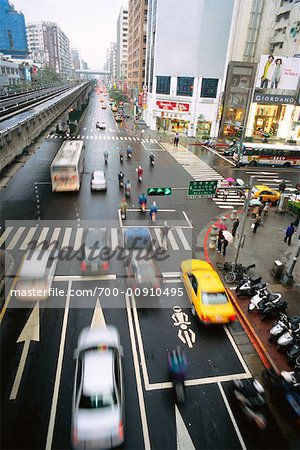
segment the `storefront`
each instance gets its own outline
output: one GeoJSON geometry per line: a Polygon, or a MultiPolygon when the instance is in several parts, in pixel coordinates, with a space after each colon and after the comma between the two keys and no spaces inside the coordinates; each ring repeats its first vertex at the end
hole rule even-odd
{"type": "Polygon", "coordinates": [[[163,130],[171,132],[188,133],[188,131],[190,120],[190,104],[178,102],[157,100],[156,103],[156,109],[154,112],[156,119],[156,130],[163,130]]]}
{"type": "MultiPolygon", "coordinates": [[[[186,120],[182,119],[178,117],[167,117],[169,116],[165,114],[161,117],[156,117],[156,127],[157,131],[163,130],[171,132],[175,132],[182,133],[187,132],[189,122],[186,120]]],[[[170,116],[174,116],[176,115],[172,115],[170,116]]]]}
{"type": "Polygon", "coordinates": [[[284,105],[267,105],[257,104],[254,119],[253,126],[251,127],[253,131],[253,136],[260,135],[265,132],[271,136],[277,136],[278,128],[282,115],[284,115],[284,105]]]}

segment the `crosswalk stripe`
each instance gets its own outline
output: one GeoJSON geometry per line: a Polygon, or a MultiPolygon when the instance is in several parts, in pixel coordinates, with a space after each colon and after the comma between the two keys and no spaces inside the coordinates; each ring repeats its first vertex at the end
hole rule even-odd
{"type": "Polygon", "coordinates": [[[111,228],[111,244],[112,250],[113,252],[116,248],[118,244],[118,229],[116,228],[111,228]]]}
{"type": "Polygon", "coordinates": [[[121,136],[118,138],[121,140],[123,140],[123,137],[121,136]]]}
{"type": "Polygon", "coordinates": [[[126,139],[131,140],[132,140],[132,138],[130,136],[126,139]]]}
{"type": "Polygon", "coordinates": [[[145,141],[146,140],[142,138],[141,141],[142,142],[144,143],[145,141]]]}
{"type": "Polygon", "coordinates": [[[106,137],[108,141],[109,140],[112,138],[109,136],[106,137]]]}
{"type": "Polygon", "coordinates": [[[88,140],[89,138],[89,136],[87,136],[84,138],[88,140]]]}
{"type": "Polygon", "coordinates": [[[80,139],[80,135],[77,135],[77,139],[80,139]]]}
{"type": "Polygon", "coordinates": [[[105,140],[106,140],[106,136],[102,136],[102,139],[105,140]]]}
{"type": "Polygon", "coordinates": [[[50,240],[50,243],[54,243],[54,242],[58,241],[59,236],[60,234],[61,228],[59,227],[55,227],[50,240]]]}
{"type": "Polygon", "coordinates": [[[132,137],[132,140],[136,141],[136,138],[134,137],[132,137]]]}
{"type": "Polygon", "coordinates": [[[42,231],[37,242],[37,246],[39,246],[44,240],[45,242],[49,229],[49,227],[44,227],[42,230],[42,231]]]}
{"type": "Polygon", "coordinates": [[[78,250],[80,248],[82,241],[83,232],[83,228],[78,228],[76,232],[75,240],[74,245],[74,251],[78,250]]]}
{"type": "Polygon", "coordinates": [[[155,231],[156,238],[160,247],[162,247],[162,238],[160,229],[154,228],[154,233],[155,231]]]}
{"type": "Polygon", "coordinates": [[[70,239],[72,231],[72,228],[71,227],[67,227],[65,230],[63,239],[62,244],[62,248],[67,247],[68,247],[68,246],[70,239]]]}
{"type": "Polygon", "coordinates": [[[81,138],[82,140],[85,139],[85,135],[82,135],[81,138]]]}
{"type": "Polygon", "coordinates": [[[20,250],[26,250],[30,241],[31,241],[37,229],[37,227],[31,227],[28,232],[23,242],[20,247],[20,250]]]}
{"type": "Polygon", "coordinates": [[[116,140],[119,140],[119,138],[120,137],[116,136],[116,140]]]}
{"type": "Polygon", "coordinates": [[[176,241],[172,231],[170,230],[169,229],[168,238],[170,243],[173,250],[178,250],[179,248],[176,241]]]}
{"type": "Polygon", "coordinates": [[[127,137],[124,136],[124,140],[127,140],[127,137]]]}
{"type": "Polygon", "coordinates": [[[12,239],[6,248],[8,250],[13,250],[15,246],[20,238],[22,234],[25,229],[25,227],[20,227],[16,232],[12,239]]]}
{"type": "Polygon", "coordinates": [[[114,140],[115,140],[115,136],[111,136],[111,139],[114,140]]]}
{"type": "Polygon", "coordinates": [[[182,230],[183,229],[177,228],[176,230],[179,237],[182,243],[185,250],[191,250],[191,248],[182,230]]]}
{"type": "Polygon", "coordinates": [[[90,136],[90,139],[93,140],[95,138],[92,136],[90,136]]]}
{"type": "Polygon", "coordinates": [[[136,140],[140,141],[141,140],[138,136],[136,139],[136,140]]]}
{"type": "Polygon", "coordinates": [[[98,136],[94,136],[96,137],[93,139],[98,140],[98,136]]]}
{"type": "Polygon", "coordinates": [[[11,225],[9,228],[8,226],[0,237],[0,247],[1,247],[13,229],[15,227],[11,227],[11,225]]]}

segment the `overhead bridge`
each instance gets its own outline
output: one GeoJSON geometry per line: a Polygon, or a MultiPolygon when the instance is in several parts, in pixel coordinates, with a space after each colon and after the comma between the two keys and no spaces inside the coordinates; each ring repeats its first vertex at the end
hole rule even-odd
{"type": "Polygon", "coordinates": [[[93,69],[76,69],[76,73],[83,74],[89,74],[106,75],[111,75],[111,72],[109,71],[93,69]]]}

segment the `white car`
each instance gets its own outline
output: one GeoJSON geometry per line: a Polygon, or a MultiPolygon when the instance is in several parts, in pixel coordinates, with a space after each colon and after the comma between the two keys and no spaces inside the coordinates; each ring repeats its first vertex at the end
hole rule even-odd
{"type": "Polygon", "coordinates": [[[76,362],[72,409],[72,447],[77,450],[100,449],[106,449],[121,445],[124,440],[124,391],[122,361],[123,351],[117,329],[109,325],[105,327],[84,328],[80,333],[77,348],[74,353],[76,362]]]}
{"type": "Polygon", "coordinates": [[[23,262],[19,275],[15,290],[17,299],[27,301],[42,301],[47,299],[50,294],[50,290],[55,272],[58,256],[58,250],[53,250],[51,247],[47,248],[40,247],[28,251],[23,262]]]}
{"type": "Polygon", "coordinates": [[[96,123],[96,128],[100,129],[104,129],[105,131],[106,127],[106,123],[104,121],[100,121],[96,123]]]}
{"type": "Polygon", "coordinates": [[[91,180],[91,190],[94,191],[105,191],[107,190],[107,186],[106,177],[104,171],[95,171],[92,173],[91,180]]]}

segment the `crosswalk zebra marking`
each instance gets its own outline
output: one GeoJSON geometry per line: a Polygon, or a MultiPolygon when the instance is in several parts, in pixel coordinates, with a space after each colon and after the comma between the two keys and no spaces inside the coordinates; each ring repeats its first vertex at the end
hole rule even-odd
{"type": "Polygon", "coordinates": [[[191,248],[182,230],[183,229],[177,228],[176,231],[179,236],[180,239],[182,243],[185,250],[191,250],[191,248]]]}
{"type": "Polygon", "coordinates": [[[50,240],[50,243],[54,243],[59,240],[58,239],[60,234],[61,228],[59,227],[55,227],[50,240]]]}
{"type": "Polygon", "coordinates": [[[38,246],[43,242],[45,241],[49,230],[49,227],[44,227],[46,228],[43,228],[39,238],[37,242],[37,246],[38,246]]]}
{"type": "Polygon", "coordinates": [[[0,237],[0,247],[2,246],[5,241],[12,231],[14,227],[10,226],[9,227],[8,226],[0,237]]]}
{"type": "Polygon", "coordinates": [[[173,250],[179,250],[179,248],[176,241],[172,231],[170,230],[169,229],[168,238],[170,243],[173,250]]]}
{"type": "Polygon", "coordinates": [[[117,248],[118,244],[118,232],[117,228],[112,228],[111,231],[111,243],[112,251],[113,251],[117,248]]]}
{"type": "Polygon", "coordinates": [[[11,241],[6,248],[8,250],[12,250],[15,246],[23,233],[25,229],[25,227],[20,227],[16,232],[11,241]]]}
{"type": "Polygon", "coordinates": [[[23,242],[20,247],[20,250],[27,250],[28,246],[37,230],[37,227],[31,227],[28,232],[23,242]]]}
{"type": "Polygon", "coordinates": [[[76,231],[76,233],[74,245],[74,251],[78,250],[80,247],[82,243],[83,229],[84,228],[78,228],[76,231]]]}
{"type": "Polygon", "coordinates": [[[65,231],[62,243],[62,248],[68,247],[68,246],[70,239],[72,231],[72,228],[71,227],[67,227],[65,230],[65,231]]]}
{"type": "Polygon", "coordinates": [[[154,228],[154,232],[156,236],[156,239],[160,247],[162,247],[162,238],[160,229],[156,228],[154,228]]]}

